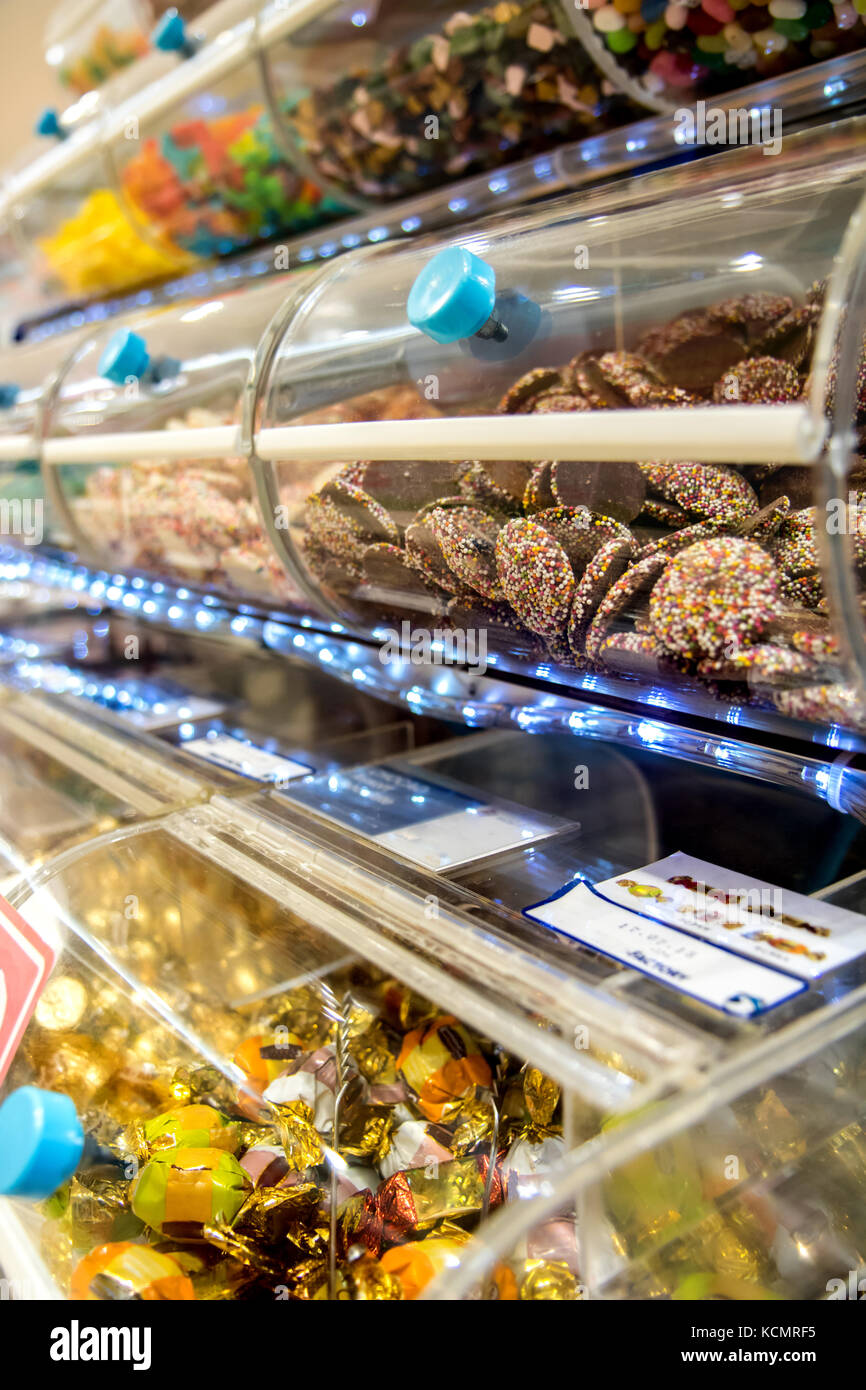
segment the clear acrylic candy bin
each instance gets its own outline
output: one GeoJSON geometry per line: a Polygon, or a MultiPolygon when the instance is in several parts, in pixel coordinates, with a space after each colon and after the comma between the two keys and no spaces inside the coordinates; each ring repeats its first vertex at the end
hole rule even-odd
{"type": "MultiPolygon", "coordinates": [[[[448,245],[434,238],[353,252],[328,267],[286,320],[277,348],[263,355],[256,417],[258,458],[272,461],[268,500],[272,510],[314,460],[322,466],[319,484],[276,537],[289,567],[332,619],[378,646],[383,659],[433,688],[438,674],[422,675],[425,649],[489,678],[521,673],[567,694],[611,696],[859,748],[866,725],[860,550],[864,409],[862,250],[866,180],[862,121],[856,119],[784,139],[778,154],[742,148],[686,170],[662,171],[525,214],[477,224],[448,245]]],[[[557,701],[537,699],[538,719],[557,701]]]]}
{"type": "Polygon", "coordinates": [[[256,484],[245,456],[239,425],[255,352],[275,309],[293,292],[291,282],[281,278],[251,290],[130,318],[125,328],[116,326],[86,337],[65,373],[46,424],[46,438],[63,442],[63,462],[50,466],[82,559],[111,572],[137,570],[283,609],[298,595],[267,539],[258,508],[256,484]],[[140,454],[130,454],[127,437],[145,433],[140,454]],[[176,444],[159,455],[159,430],[176,444]]]}

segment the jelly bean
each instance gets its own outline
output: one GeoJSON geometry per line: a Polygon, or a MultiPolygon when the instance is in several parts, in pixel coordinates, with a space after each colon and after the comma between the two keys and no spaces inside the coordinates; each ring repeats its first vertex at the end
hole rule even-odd
{"type": "Polygon", "coordinates": [[[653,51],[657,50],[661,45],[667,31],[667,27],[663,19],[658,19],[652,24],[648,26],[644,36],[644,41],[649,49],[653,51]]]}
{"type": "Polygon", "coordinates": [[[763,55],[768,56],[782,52],[787,45],[787,37],[773,29],[766,29],[753,34],[753,41],[756,47],[763,55]]]}
{"type": "Polygon", "coordinates": [[[770,13],[775,19],[800,20],[806,14],[807,6],[804,0],[770,0],[769,9],[770,13]]]}
{"type": "Polygon", "coordinates": [[[680,30],[686,25],[689,15],[689,11],[684,5],[678,4],[669,4],[664,13],[664,18],[669,29],[676,30],[680,30]]]}
{"type": "Polygon", "coordinates": [[[593,26],[601,32],[607,34],[617,31],[625,27],[625,17],[610,4],[606,4],[595,12],[593,18],[593,26]]]}
{"type": "Polygon", "coordinates": [[[807,26],[800,20],[776,19],[773,26],[780,35],[795,42],[800,41],[808,37],[810,32],[807,26]]]}
{"type": "Polygon", "coordinates": [[[640,0],[613,0],[614,6],[618,12],[625,15],[629,15],[640,11],[640,0]]]}
{"type": "Polygon", "coordinates": [[[836,18],[832,7],[827,0],[818,0],[808,6],[803,17],[804,24],[812,31],[832,22],[836,18]]]}
{"type": "Polygon", "coordinates": [[[721,23],[726,24],[732,21],[734,17],[734,12],[727,0],[701,0],[701,6],[703,10],[713,18],[721,23]]]}
{"type": "Polygon", "coordinates": [[[866,0],[853,0],[854,7],[859,16],[866,15],[866,0]]]}
{"type": "Polygon", "coordinates": [[[725,39],[722,35],[700,35],[697,39],[697,47],[701,54],[714,53],[724,53],[727,46],[725,39]]]}
{"type": "Polygon", "coordinates": [[[632,32],[637,35],[643,34],[647,27],[645,19],[639,14],[632,14],[628,16],[627,23],[628,29],[632,32]]]}
{"type": "Polygon", "coordinates": [[[642,0],[641,9],[641,13],[648,25],[652,24],[661,19],[667,6],[667,0],[642,0]]]}
{"type": "Polygon", "coordinates": [[[606,35],[606,41],[610,49],[615,53],[622,54],[629,52],[638,43],[638,35],[625,27],[619,30],[609,31],[606,35]]]}
{"type": "Polygon", "coordinates": [[[858,21],[858,15],[852,4],[846,3],[839,6],[835,12],[835,21],[839,29],[844,31],[853,27],[858,21]]]}
{"type": "Polygon", "coordinates": [[[740,25],[736,23],[730,23],[725,26],[723,32],[726,42],[731,49],[737,51],[745,51],[751,48],[752,45],[750,37],[740,25]]]}

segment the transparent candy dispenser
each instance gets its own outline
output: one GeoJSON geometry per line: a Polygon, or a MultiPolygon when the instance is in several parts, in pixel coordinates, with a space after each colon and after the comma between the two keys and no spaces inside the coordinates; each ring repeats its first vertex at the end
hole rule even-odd
{"type": "MultiPolygon", "coordinates": [[[[864,394],[862,255],[866,177],[862,121],[856,119],[784,139],[774,158],[757,148],[737,150],[685,171],[662,171],[528,213],[477,224],[448,244],[432,238],[352,252],[327,268],[263,358],[256,417],[256,455],[272,464],[268,495],[272,507],[316,459],[324,479],[277,537],[287,564],[336,621],[380,647],[419,632],[439,639],[445,665],[484,640],[487,676],[522,673],[558,690],[617,694],[635,701],[858,748],[865,725],[861,567],[864,394]]],[[[499,688],[493,699],[538,713],[558,703],[499,688]]],[[[412,677],[433,689],[438,675],[415,664],[412,677]]]]}
{"type": "Polygon", "coordinates": [[[62,1172],[20,1160],[20,1147],[5,1138],[3,1264],[7,1277],[74,1297],[100,1298],[130,1286],[147,1298],[413,1298],[455,1260],[471,1232],[502,1199],[502,1173],[488,1158],[501,1139],[520,1165],[521,1134],[537,1122],[549,1130],[548,1159],[562,1152],[564,1127],[592,1132],[602,1111],[643,1094],[636,1074],[681,1054],[687,1040],[660,1020],[602,1061],[580,1055],[562,1024],[581,987],[490,931],[478,932],[457,895],[435,922],[418,896],[379,880],[380,902],[370,907],[371,877],[319,844],[292,839],[238,802],[213,804],[150,827],[111,834],[57,861],[14,897],[26,924],[62,949],[6,1080],[6,1136],[54,1128],[59,1106],[65,1155],[62,1172]],[[548,1001],[563,1016],[542,1021],[538,1008],[548,1001]],[[586,1093],[562,1089],[567,1077],[586,1093]]]}
{"type": "MultiPolygon", "coordinates": [[[[111,157],[124,203],[132,220],[157,242],[183,256],[209,259],[312,226],[342,209],[286,160],[282,143],[274,131],[257,55],[257,15],[247,14],[207,44],[196,39],[192,28],[184,33],[187,53],[175,67],[141,93],[128,96],[113,113],[111,157]]],[[[249,5],[236,6],[242,17],[249,5]]]]}
{"type": "Polygon", "coordinates": [[[293,152],[310,172],[351,200],[374,203],[420,192],[465,175],[494,171],[512,160],[551,150],[556,144],[593,134],[641,114],[641,106],[626,95],[629,85],[599,43],[604,72],[564,20],[558,5],[547,0],[521,0],[459,8],[439,0],[420,11],[391,0],[317,6],[312,17],[295,16],[277,3],[263,11],[262,32],[278,34],[282,16],[286,37],[268,42],[264,52],[270,84],[293,152]]]}
{"type": "Polygon", "coordinates": [[[46,437],[64,461],[44,464],[55,476],[82,559],[110,571],[138,570],[183,584],[189,583],[280,608],[291,604],[297,592],[267,541],[257,504],[255,483],[244,453],[239,425],[252,362],[271,315],[294,291],[294,282],[280,277],[252,290],[137,316],[87,337],[65,374],[46,426],[46,437]],[[159,431],[174,443],[162,458],[154,450],[159,431]],[[131,453],[126,439],[139,433],[145,433],[141,454],[131,453]]]}

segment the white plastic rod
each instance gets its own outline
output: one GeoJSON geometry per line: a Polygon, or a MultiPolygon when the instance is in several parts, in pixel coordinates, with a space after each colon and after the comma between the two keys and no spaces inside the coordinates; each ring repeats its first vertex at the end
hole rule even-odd
{"type": "Polygon", "coordinates": [[[234,425],[208,428],[177,429],[149,432],[92,434],[47,440],[43,446],[42,461],[50,466],[85,463],[123,463],[138,460],[166,459],[171,460],[200,459],[217,459],[243,456],[239,427],[234,425]]]}
{"type": "MultiPolygon", "coordinates": [[[[774,406],[709,406],[690,409],[618,410],[525,416],[481,416],[279,427],[258,432],[255,451],[264,461],[319,460],[559,459],[607,462],[640,460],[695,461],[714,463],[815,463],[823,444],[823,433],[816,432],[807,406],[797,404],[774,406]]],[[[91,434],[46,440],[42,460],[49,466],[84,463],[122,463],[140,459],[214,459],[243,456],[239,427],[226,427],[111,434],[91,434]]]]}
{"type": "Polygon", "coordinates": [[[823,444],[823,432],[817,431],[805,404],[771,406],[739,405],[562,413],[381,421],[310,426],[291,426],[261,430],[256,438],[256,452],[263,460],[444,459],[558,459],[608,462],[637,460],[696,461],[715,463],[815,463],[823,444]]]}
{"type": "Polygon", "coordinates": [[[0,436],[0,461],[11,461],[16,462],[37,457],[39,449],[37,442],[30,436],[0,436]]]}

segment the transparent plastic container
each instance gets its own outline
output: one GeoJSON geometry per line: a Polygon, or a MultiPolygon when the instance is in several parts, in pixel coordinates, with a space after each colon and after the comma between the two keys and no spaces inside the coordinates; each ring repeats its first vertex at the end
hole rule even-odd
{"type": "MultiPolygon", "coordinates": [[[[360,6],[342,3],[318,6],[314,17],[292,27],[284,40],[268,43],[265,55],[269,78],[292,150],[315,175],[350,199],[374,203],[420,192],[465,175],[495,170],[508,161],[552,149],[557,144],[593,134],[641,114],[640,106],[623,96],[615,64],[604,74],[564,23],[555,2],[532,0],[456,8],[439,0],[421,10],[388,0],[360,6]]],[[[277,3],[262,14],[263,32],[283,8],[277,3]]]]}
{"type": "Polygon", "coordinates": [[[155,17],[155,7],[147,0],[78,0],[78,3],[66,3],[52,12],[45,34],[45,60],[55,70],[59,83],[72,94],[80,96],[99,87],[113,75],[134,63],[149,51],[149,36],[155,17]]]}
{"type": "MultiPolygon", "coordinates": [[[[286,547],[286,563],[330,605],[331,618],[379,645],[382,658],[418,675],[425,665],[411,644],[438,642],[442,664],[464,664],[488,675],[522,671],[566,691],[610,693],[737,722],[785,720],[800,736],[860,746],[866,715],[860,685],[866,662],[861,612],[860,526],[863,467],[863,196],[866,186],[863,122],[855,119],[785,139],[774,158],[758,148],[737,150],[690,168],[651,174],[534,212],[475,225],[448,247],[433,238],[353,252],[326,269],[263,364],[256,419],[258,456],[272,461],[272,506],[315,456],[325,479],[275,540],[286,547]]],[[[539,720],[552,701],[537,700],[539,720]]]]}
{"type": "Polygon", "coordinates": [[[273,312],[291,292],[287,281],[276,280],[250,291],[134,317],[129,328],[105,330],[85,340],[65,374],[45,428],[49,437],[67,439],[76,459],[53,467],[82,559],[109,570],[141,570],[182,583],[191,583],[267,605],[290,606],[298,593],[269,544],[258,508],[255,480],[243,452],[239,423],[255,353],[273,312]],[[162,431],[188,431],[190,446],[183,456],[154,457],[152,440],[139,457],[112,458],[112,447],[99,436],[162,431]]]}
{"type": "Polygon", "coordinates": [[[341,209],[286,161],[282,147],[274,133],[254,48],[256,17],[251,15],[150,86],[142,99],[131,97],[114,112],[111,156],[128,214],[155,242],[197,259],[223,256],[286,232],[301,230],[337,213],[341,209]]]}
{"type": "MultiPolygon", "coordinates": [[[[114,169],[103,144],[107,111],[98,109],[70,123],[70,131],[52,147],[45,139],[26,151],[9,182],[9,200],[18,235],[31,258],[32,271],[45,297],[91,297],[154,280],[189,267],[194,259],[168,242],[146,233],[133,221],[117,186],[114,169]]],[[[59,130],[63,129],[55,112],[46,113],[59,130]]]]}
{"type": "Polygon", "coordinates": [[[48,858],[109,830],[130,825],[202,799],[208,794],[208,770],[202,766],[197,777],[192,769],[178,764],[168,749],[122,741],[86,715],[75,713],[36,693],[7,693],[0,706],[0,864],[4,894],[21,875],[28,876],[48,858]]]}
{"type": "MultiPolygon", "coordinates": [[[[129,1241],[174,1260],[188,1283],[167,1296],[289,1298],[416,1297],[438,1269],[447,1269],[471,1232],[502,1199],[502,1179],[488,1158],[535,1121],[546,1127],[548,1158],[562,1151],[563,1076],[595,1070],[554,1027],[540,1029],[529,1000],[544,973],[529,967],[518,1000],[503,998],[496,981],[455,953],[412,942],[412,918],[388,896],[374,915],[352,890],[344,893],[313,845],[309,863],[273,828],[228,803],[170,817],[157,827],[110,835],[56,863],[14,901],[27,923],[64,946],[4,1085],[7,1094],[25,1085],[65,1093],[74,1103],[86,1141],[78,1171],[40,1208],[7,1202],[0,1227],[4,1272],[13,1280],[38,1270],[41,1287],[78,1297],[104,1297],[121,1271],[103,1247],[129,1241]]],[[[595,1081],[595,1103],[580,1106],[582,1124],[591,1129],[606,1072],[628,1096],[637,1085],[614,1057],[595,1081]]],[[[657,1045],[665,1032],[655,1027],[639,1049],[657,1045]]],[[[502,954],[503,973],[518,963],[502,954]]]]}
{"type": "Polygon", "coordinates": [[[0,444],[4,451],[0,466],[0,512],[3,542],[28,551],[47,545],[65,549],[70,543],[70,536],[64,528],[52,489],[53,478],[40,470],[39,458],[42,415],[64,366],[72,354],[80,335],[73,335],[36,345],[11,347],[0,354],[0,444]],[[20,440],[20,451],[15,442],[20,440]]]}
{"type": "Polygon", "coordinates": [[[837,76],[836,62],[866,47],[866,28],[862,9],[857,3],[805,3],[801,0],[772,0],[768,6],[735,0],[710,0],[694,5],[660,3],[656,0],[626,0],[620,4],[591,0],[584,6],[561,5],[565,29],[580,36],[590,52],[600,52],[599,63],[616,63],[623,81],[631,82],[655,104],[680,109],[698,100],[733,94],[746,84],[764,83],[768,101],[772,102],[775,81],[796,70],[816,65],[827,74],[827,96],[832,94],[837,76]]]}

